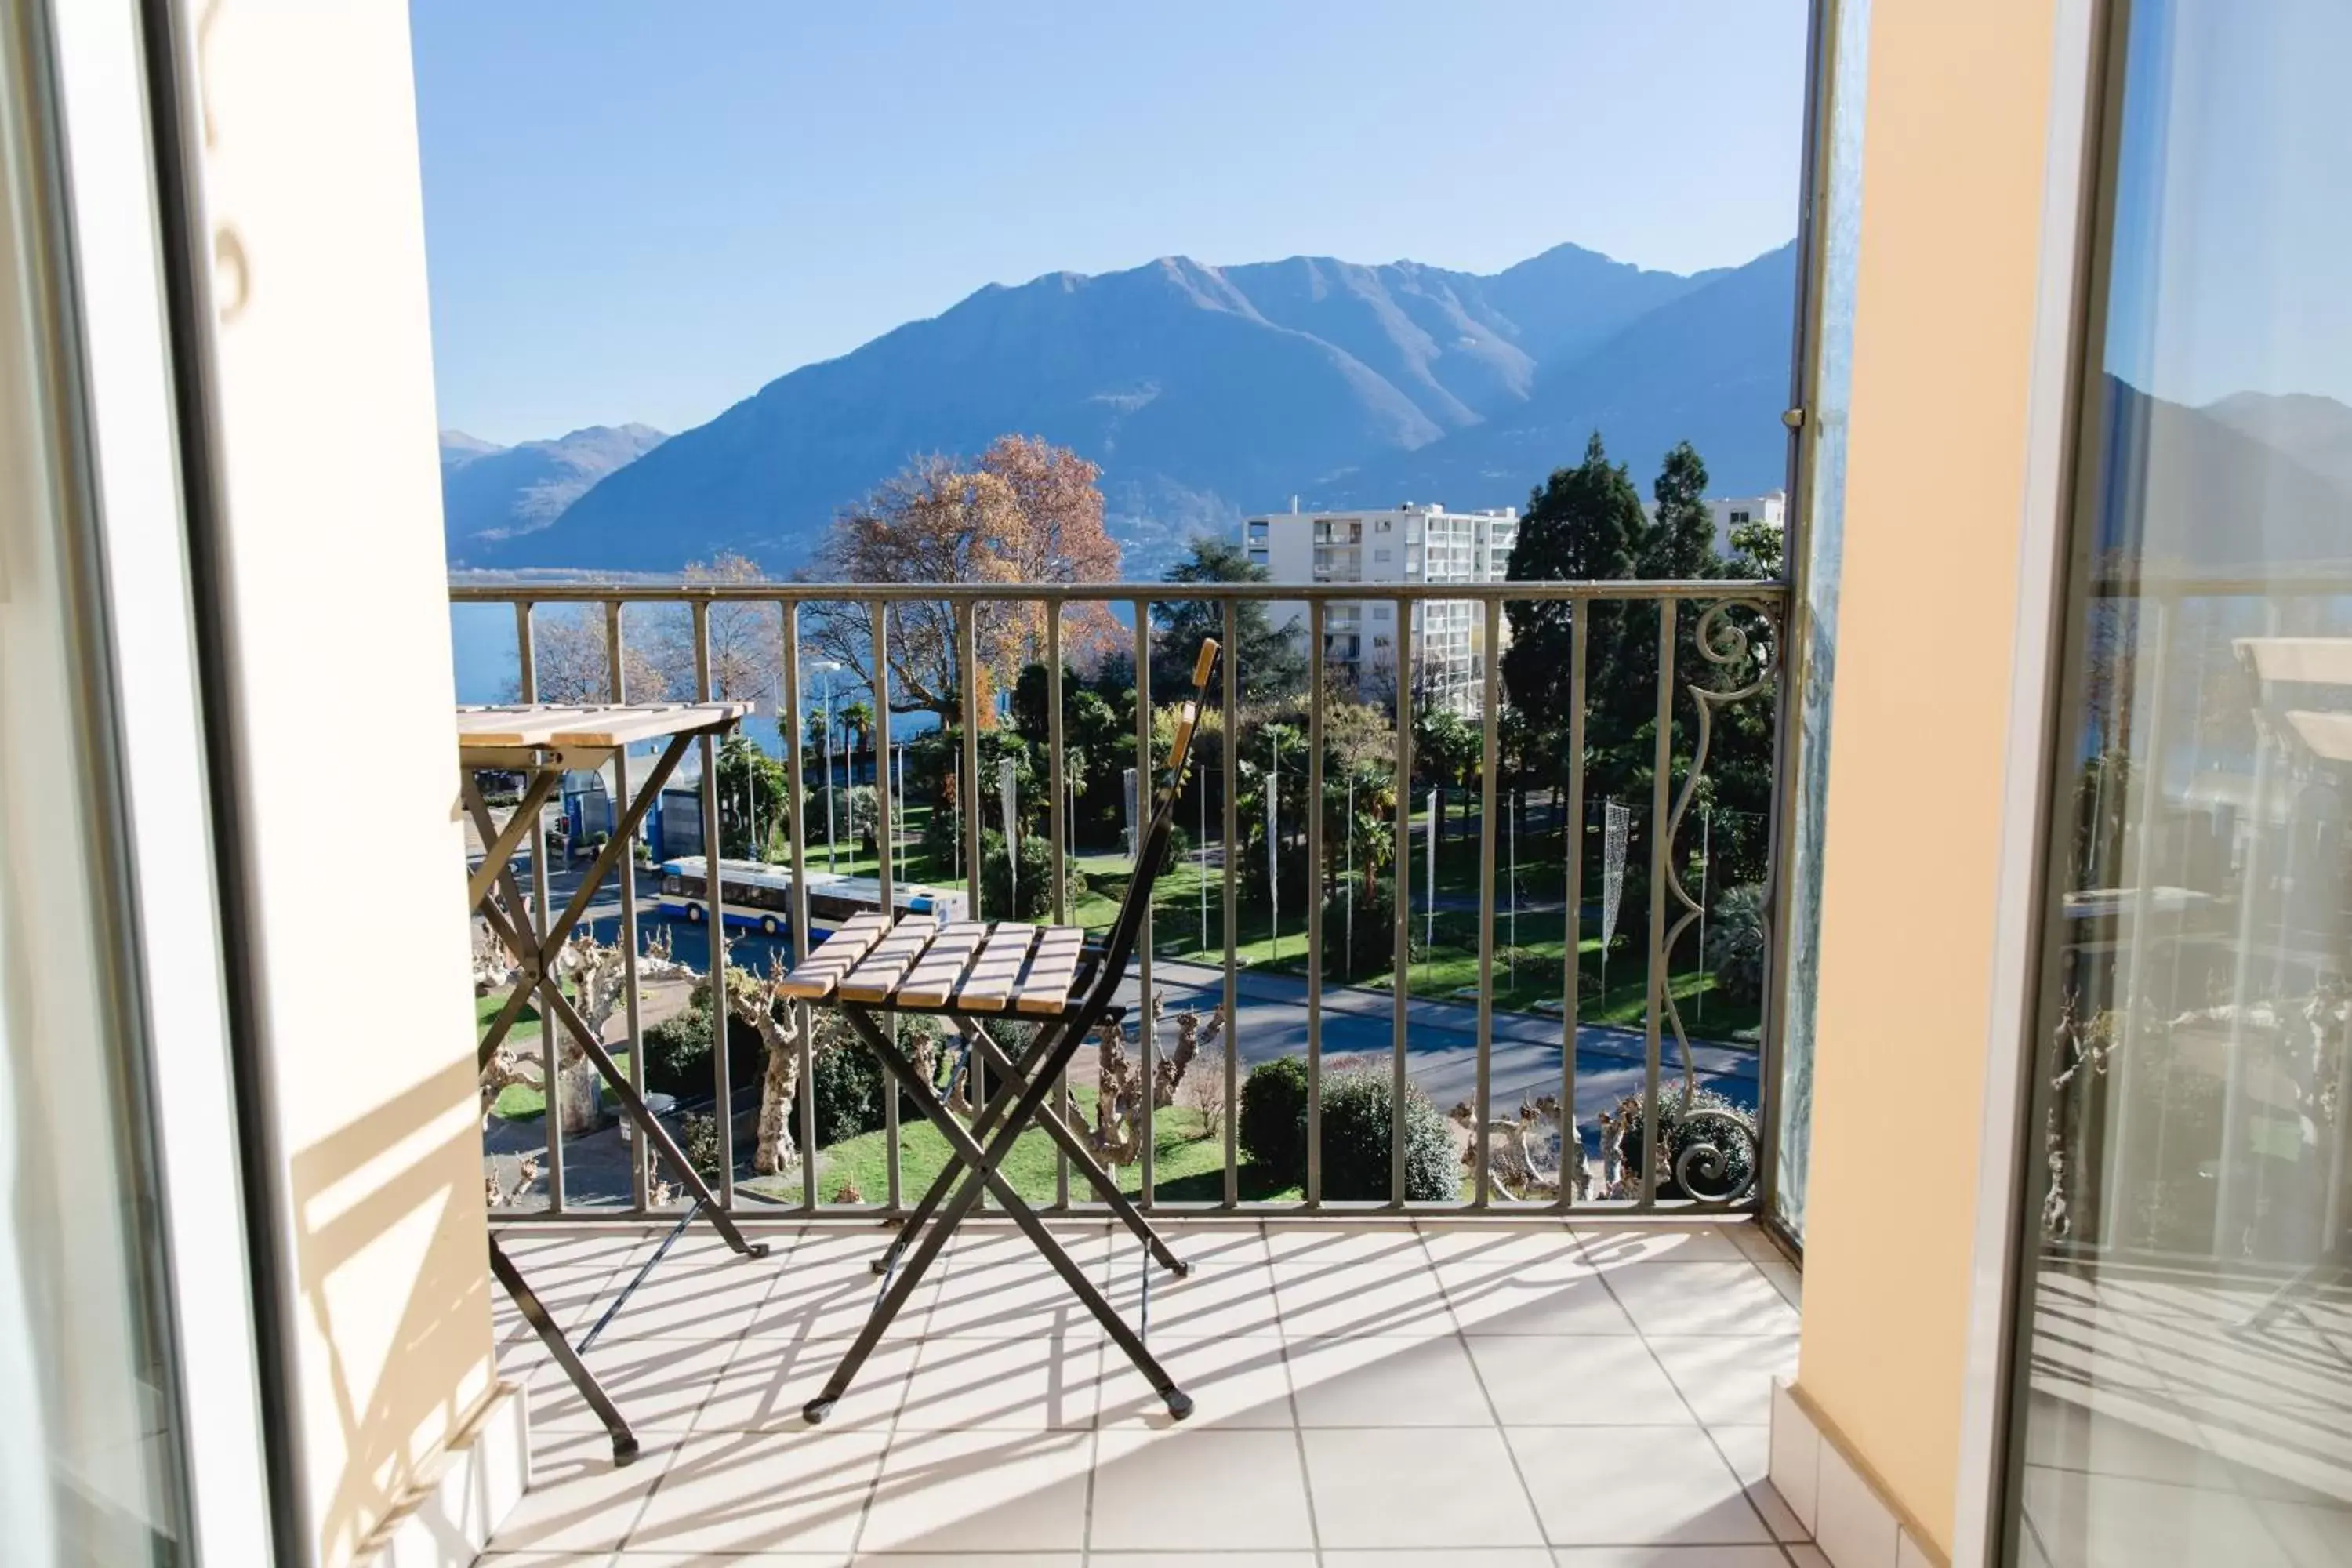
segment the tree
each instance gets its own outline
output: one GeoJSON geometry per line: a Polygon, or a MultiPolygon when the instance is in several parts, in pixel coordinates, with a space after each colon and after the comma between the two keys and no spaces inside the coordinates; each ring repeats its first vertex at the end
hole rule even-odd
{"type": "MultiPolygon", "coordinates": [[[[601,606],[581,605],[534,614],[532,629],[536,700],[550,704],[590,704],[614,700],[610,684],[610,658],[605,616],[601,606]]],[[[661,700],[669,689],[666,674],[642,647],[629,641],[624,634],[624,674],[627,701],[650,702],[661,700]]],[[[520,700],[520,681],[509,687],[509,695],[520,700]]]]}
{"type": "MultiPolygon", "coordinates": [[[[1658,606],[1649,604],[1520,601],[1506,605],[1514,635],[1502,666],[1511,701],[1528,718],[1535,755],[1559,757],[1565,775],[1570,631],[1575,612],[1587,616],[1585,753],[1587,799],[1648,800],[1653,792],[1659,691],[1658,606]]],[[[1610,464],[1596,433],[1580,467],[1557,470],[1531,498],[1510,562],[1514,578],[1702,580],[1721,577],[1727,566],[1714,552],[1705,464],[1686,442],[1666,453],[1653,489],[1658,520],[1645,518],[1624,467],[1610,464]]],[[[1739,702],[1715,704],[1706,769],[1685,821],[1688,832],[1703,807],[1712,812],[1717,874],[1746,881],[1761,876],[1769,838],[1772,702],[1769,690],[1739,702]]],[[[1749,612],[1685,600],[1676,609],[1670,754],[1677,770],[1687,770],[1696,748],[1698,707],[1691,689],[1727,694],[1752,684],[1772,660],[1769,624],[1749,612]]],[[[1638,864],[1633,879],[1646,882],[1638,864]]]]}
{"type": "MultiPolygon", "coordinates": [[[[1612,465],[1596,430],[1579,466],[1555,470],[1531,496],[1510,555],[1509,576],[1517,580],[1550,581],[1622,580],[1633,577],[1648,530],[1638,496],[1622,465],[1612,465]]],[[[1611,678],[1623,658],[1628,636],[1627,605],[1604,601],[1576,606],[1566,600],[1528,600],[1507,603],[1512,638],[1503,656],[1503,676],[1513,701],[1540,731],[1558,738],[1568,733],[1572,622],[1578,613],[1586,616],[1588,705],[1611,688],[1611,678]]],[[[1586,741],[1605,750],[1629,738],[1620,733],[1594,734],[1600,716],[1593,712],[1586,741]]]]}
{"type": "MultiPolygon", "coordinates": [[[[906,584],[1071,583],[1117,580],[1119,549],[1103,529],[1098,468],[1069,450],[1031,437],[1003,436],[992,442],[975,464],[937,454],[919,458],[835,518],[815,556],[815,581],[906,584]]],[[[962,684],[956,609],[950,602],[900,601],[887,605],[885,623],[892,711],[931,711],[950,724],[961,714],[962,684]]],[[[974,603],[975,707],[985,723],[992,685],[1004,682],[1045,645],[1046,606],[1032,602],[974,603]]],[[[811,647],[850,669],[868,689],[874,689],[872,614],[865,605],[814,605],[807,634],[811,647]]],[[[1075,656],[1122,635],[1105,605],[1079,605],[1064,607],[1064,643],[1075,656]]]]}
{"type": "Polygon", "coordinates": [[[751,738],[739,732],[724,738],[718,750],[717,773],[722,858],[765,859],[765,847],[779,830],[788,829],[789,774],[784,765],[761,750],[751,738]]]}
{"type": "MultiPolygon", "coordinates": [[[[709,644],[711,696],[723,700],[772,700],[779,689],[782,653],[782,619],[775,604],[716,598],[709,604],[705,622],[709,644]]],[[[693,623],[690,616],[673,614],[663,621],[655,637],[656,654],[670,692],[691,693],[698,689],[693,623]]],[[[721,553],[709,561],[689,563],[682,574],[688,586],[749,585],[767,580],[758,563],[739,553],[721,553]]],[[[636,701],[635,679],[631,676],[631,698],[636,701]]]]}
{"type": "MultiPolygon", "coordinates": [[[[1242,700],[1257,702],[1297,695],[1305,688],[1307,660],[1302,638],[1292,627],[1273,626],[1265,601],[1244,600],[1234,605],[1237,647],[1224,649],[1224,658],[1237,658],[1236,676],[1242,700]]],[[[1223,604],[1212,600],[1178,600],[1153,604],[1150,614],[1158,632],[1151,664],[1151,685],[1155,697],[1172,699],[1192,689],[1193,667],[1203,638],[1223,639],[1223,604]]],[[[1251,563],[1238,542],[1203,535],[1190,541],[1189,554],[1163,574],[1163,581],[1180,584],[1266,582],[1271,579],[1267,569],[1251,563]]]]}
{"type": "Polygon", "coordinates": [[[1652,488],[1655,517],[1645,529],[1636,555],[1635,574],[1649,581],[1705,579],[1722,575],[1722,563],[1714,551],[1714,517],[1705,500],[1709,474],[1695,447],[1685,440],[1668,451],[1652,488]]]}
{"type": "MultiPolygon", "coordinates": [[[[1461,804],[1462,814],[1466,823],[1468,812],[1466,781],[1474,774],[1482,758],[1483,734],[1449,708],[1423,710],[1416,719],[1414,750],[1424,778],[1433,784],[1452,790],[1461,804]]],[[[1442,835],[1443,817],[1433,818],[1429,831],[1442,835]]]]}
{"type": "Polygon", "coordinates": [[[1728,574],[1733,577],[1771,581],[1781,577],[1785,562],[1785,535],[1781,528],[1759,519],[1733,529],[1730,538],[1732,552],[1728,574]]]}
{"type": "Polygon", "coordinates": [[[870,747],[873,742],[875,719],[872,705],[861,700],[844,704],[838,714],[847,748],[853,755],[870,747]]]}

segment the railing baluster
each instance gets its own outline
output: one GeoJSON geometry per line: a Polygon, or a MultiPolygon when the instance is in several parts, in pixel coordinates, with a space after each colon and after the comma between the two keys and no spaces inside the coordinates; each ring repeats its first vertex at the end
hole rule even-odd
{"type": "Polygon", "coordinates": [[[1499,648],[1502,603],[1491,596],[1485,603],[1482,702],[1483,733],[1479,849],[1478,991],[1476,1034],[1476,1085],[1474,1121],[1474,1202],[1482,1208],[1491,1201],[1492,1058],[1494,1024],[1494,953],[1496,861],[1496,782],[1500,770],[1498,737],[1500,712],[1499,648]]]}
{"type": "MultiPolygon", "coordinates": [[[[1142,912],[1140,935],[1138,943],[1139,967],[1139,1081],[1142,1087],[1139,1206],[1149,1210],[1155,1203],[1156,1104],[1156,1024],[1152,1004],[1154,932],[1152,902],[1146,900],[1142,912]]],[[[1151,752],[1151,722],[1150,664],[1151,636],[1149,601],[1135,600],[1135,692],[1138,754],[1137,766],[1134,877],[1145,876],[1142,854],[1147,813],[1155,792],[1151,752]]]]}
{"type": "MultiPolygon", "coordinates": [[[[565,1199],[564,1139],[562,1131],[561,1060],[554,1000],[560,982],[541,971],[535,960],[526,967],[538,993],[542,1076],[544,1135],[547,1152],[549,1212],[563,1213],[565,1199]]],[[[542,818],[529,826],[532,873],[530,931],[541,949],[547,942],[550,897],[546,836],[542,818]]],[[[538,702],[532,602],[520,601],[515,604],[518,643],[518,681],[520,700],[526,705],[538,702]]]]}
{"type": "Polygon", "coordinates": [[[1566,1212],[1574,1205],[1574,1173],[1570,1162],[1581,1165],[1583,1155],[1576,1109],[1580,1000],[1586,768],[1584,760],[1586,657],[1589,604],[1571,606],[1569,687],[1570,738],[1570,776],[1562,831],[1566,875],[1564,921],[1562,1060],[1559,1103],[1560,1152],[1559,1207],[1566,1212]]]}
{"type": "MultiPolygon", "coordinates": [[[[1308,1207],[1319,1206],[1321,1196],[1320,1141],[1320,1100],[1325,881],[1324,774],[1325,677],[1325,605],[1318,599],[1308,603],[1307,626],[1309,684],[1308,783],[1307,792],[1308,877],[1307,900],[1307,1045],[1308,1154],[1305,1196],[1308,1207]]],[[[1229,1082],[1227,1100],[1230,1128],[1235,1094],[1229,1082]]],[[[1226,607],[1229,616],[1235,608],[1229,600],[1226,607]]]]}
{"type": "MultiPolygon", "coordinates": [[[[638,929],[635,881],[636,864],[633,847],[624,851],[617,871],[621,913],[617,939],[622,947],[625,1021],[629,1048],[629,1082],[641,1101],[646,1094],[638,952],[638,929]]],[[[604,605],[609,689],[615,704],[627,702],[623,604],[610,600],[604,605]]],[[[644,1138],[630,1138],[630,1165],[634,1210],[641,1215],[648,1212],[650,1194],[650,1152],[644,1138]]],[[[626,745],[614,752],[614,789],[609,804],[616,825],[632,801],[626,745]]]]}
{"type": "Polygon", "coordinates": [[[1659,1122],[1663,1014],[1662,994],[1665,980],[1666,879],[1670,847],[1668,818],[1673,747],[1672,726],[1677,601],[1670,598],[1659,599],[1658,666],[1650,857],[1648,963],[1645,978],[1645,1045],[1640,1206],[1645,1210],[1655,1206],[1659,1159],[1665,1147],[1659,1122]]]}
{"type": "MultiPolygon", "coordinates": [[[[1222,666],[1221,805],[1223,925],[1223,1004],[1230,1078],[1238,1056],[1237,867],[1238,690],[1238,605],[1228,599],[1223,606],[1222,630],[1224,652],[1222,666]]],[[[1318,1167],[1319,1114],[1315,1085],[1310,1079],[1308,1103],[1308,1155],[1310,1182],[1318,1167]]],[[[1235,1158],[1236,1121],[1231,1108],[1228,1116],[1228,1162],[1235,1158]]]]}
{"type": "MultiPolygon", "coordinates": [[[[980,777],[978,738],[981,722],[977,626],[979,605],[975,603],[956,606],[960,676],[963,798],[969,804],[965,817],[964,848],[968,901],[974,919],[982,919],[984,795],[980,777]]],[[[985,1101],[987,1067],[978,1052],[970,1054],[966,1068],[970,1080],[970,1100],[975,1110],[985,1101]]],[[[1013,853],[1011,823],[1006,831],[1008,855],[1013,853]]],[[[1014,910],[1000,910],[1002,920],[1014,920],[1014,910]]],[[[1009,886],[1018,879],[1008,877],[1009,886]]]]}
{"type": "MultiPolygon", "coordinates": [[[[723,847],[718,790],[717,742],[707,733],[698,742],[702,773],[700,795],[704,841],[713,1041],[712,1065],[715,1090],[714,1116],[719,1169],[717,1191],[722,1207],[731,1213],[734,1207],[733,1106],[729,1033],[730,1011],[727,989],[723,847]]],[[[698,701],[713,700],[714,686],[709,628],[709,600],[697,599],[691,610],[698,701]]]]}
{"type": "MultiPolygon", "coordinates": [[[[1044,605],[1046,622],[1046,693],[1049,760],[1049,824],[1053,921],[1058,924],[1067,924],[1072,917],[1067,901],[1066,781],[1064,753],[1063,682],[1061,637],[1061,604],[1050,600],[1044,605]]],[[[1056,1208],[1070,1207],[1069,1164],[1067,1154],[1056,1144],[1056,1208]]],[[[1066,1067],[1057,1078],[1054,1105],[1057,1114],[1069,1114],[1066,1067]]]]}
{"type": "MultiPolygon", "coordinates": [[[[893,821],[887,786],[887,769],[891,744],[888,653],[887,601],[877,598],[869,605],[872,643],[869,690],[879,757],[886,771],[876,795],[878,907],[887,921],[895,912],[893,821]]],[[[884,1096],[887,1166],[887,1208],[895,1215],[902,1207],[901,1110],[899,1089],[895,1076],[884,1073],[884,1096]]],[[[898,1028],[895,1013],[887,1015],[887,1026],[894,1044],[898,1041],[898,1028]]]]}
{"type": "MultiPolygon", "coordinates": [[[[810,951],[805,855],[805,749],[799,658],[799,602],[787,600],[781,605],[784,720],[781,735],[789,757],[787,793],[791,887],[789,907],[793,962],[795,968],[805,962],[810,951]]],[[[813,1017],[805,1001],[792,1002],[799,1059],[798,1120],[800,1124],[804,1210],[814,1212],[819,1205],[814,1075],[813,1017]]]]}
{"type": "Polygon", "coordinates": [[[1410,1015],[1411,931],[1410,914],[1412,729],[1411,679],[1412,644],[1412,601],[1400,596],[1396,601],[1395,676],[1396,707],[1396,797],[1393,856],[1394,900],[1392,1019],[1391,1204],[1401,1206],[1405,1199],[1404,1106],[1409,1089],[1408,1035],[1410,1015]]]}

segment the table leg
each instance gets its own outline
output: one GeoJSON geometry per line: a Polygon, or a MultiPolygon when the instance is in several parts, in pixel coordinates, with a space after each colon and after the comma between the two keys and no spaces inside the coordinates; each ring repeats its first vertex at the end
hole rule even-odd
{"type": "Polygon", "coordinates": [[[638,1441],[593,1374],[588,1370],[535,1293],[493,1237],[489,1243],[490,1263],[495,1275],[549,1351],[605,1427],[611,1438],[615,1466],[625,1466],[634,1461],[639,1450],[638,1441]]]}

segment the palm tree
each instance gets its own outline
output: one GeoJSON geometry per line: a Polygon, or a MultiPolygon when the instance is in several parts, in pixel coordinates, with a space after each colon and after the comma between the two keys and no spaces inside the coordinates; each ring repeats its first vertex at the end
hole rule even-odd
{"type": "Polygon", "coordinates": [[[845,733],[853,762],[858,752],[870,747],[874,731],[874,710],[865,700],[856,700],[845,704],[839,710],[840,722],[845,733]]]}

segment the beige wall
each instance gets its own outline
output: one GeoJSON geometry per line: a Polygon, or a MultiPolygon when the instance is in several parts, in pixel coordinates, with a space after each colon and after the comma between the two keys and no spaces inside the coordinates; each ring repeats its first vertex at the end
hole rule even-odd
{"type": "Polygon", "coordinates": [[[2053,0],[1876,0],[1871,22],[1844,549],[1828,797],[1803,1332],[1799,1387],[1931,1540],[1948,1552],[1952,1542],[2005,756],[2011,695],[2054,9],[2053,0]]]}
{"type": "Polygon", "coordinates": [[[219,390],[247,811],[279,1140],[289,1168],[300,1407],[312,1511],[324,1563],[344,1563],[422,1464],[478,1408],[492,1385],[492,1359],[456,776],[423,225],[406,11],[399,0],[217,0],[202,28],[205,194],[215,236],[219,390]]]}

